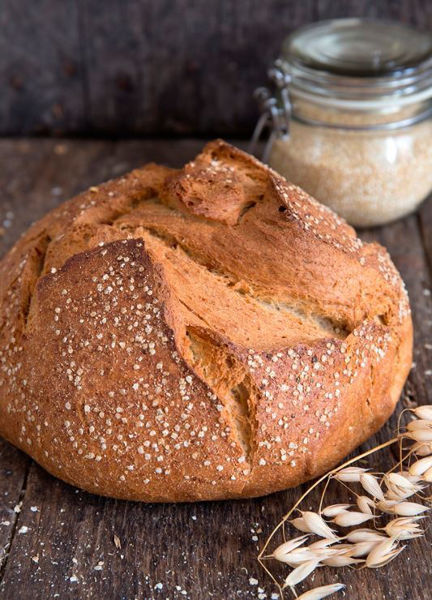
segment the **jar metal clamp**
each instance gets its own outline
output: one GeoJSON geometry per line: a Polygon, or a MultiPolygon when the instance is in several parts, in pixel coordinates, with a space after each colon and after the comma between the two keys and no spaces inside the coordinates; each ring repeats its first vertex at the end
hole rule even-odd
{"type": "Polygon", "coordinates": [[[249,153],[254,154],[256,151],[258,143],[265,130],[269,129],[269,135],[261,156],[262,162],[267,162],[273,143],[276,138],[286,139],[289,137],[290,123],[292,108],[289,91],[289,85],[291,81],[291,76],[284,70],[282,61],[278,58],[267,73],[272,87],[260,87],[255,90],[254,97],[258,103],[261,114],[256,124],[248,149],[249,153]]]}

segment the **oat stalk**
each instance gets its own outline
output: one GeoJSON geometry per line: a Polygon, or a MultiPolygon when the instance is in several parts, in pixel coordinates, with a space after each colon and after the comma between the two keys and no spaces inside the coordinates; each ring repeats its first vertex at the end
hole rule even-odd
{"type": "MultiPolygon", "coordinates": [[[[432,406],[424,406],[406,410],[414,416],[402,433],[399,416],[397,436],[345,462],[315,481],[301,496],[271,532],[258,556],[258,561],[277,586],[282,598],[284,589],[289,588],[297,598],[296,585],[308,577],[317,567],[328,566],[338,567],[355,566],[362,568],[381,568],[399,555],[405,548],[400,542],[422,536],[424,532],[417,521],[424,518],[430,508],[419,501],[431,501],[422,492],[432,481],[432,406]],[[369,469],[351,466],[355,463],[395,443],[399,444],[400,457],[396,464],[385,473],[373,472],[369,469]],[[344,487],[356,498],[356,503],[342,503],[323,507],[324,498],[331,480],[344,487]],[[324,487],[319,504],[318,512],[300,510],[300,506],[313,490],[324,483],[324,487]],[[265,563],[268,560],[277,560],[292,568],[282,586],[265,563]],[[290,518],[297,509],[300,515],[290,521],[290,525],[306,534],[287,541],[285,528],[290,518]],[[284,535],[284,543],[271,554],[267,550],[281,527],[284,535]],[[332,525],[342,530],[352,527],[361,527],[347,532],[334,531],[332,525]],[[310,536],[322,538],[310,544],[310,536]],[[357,485],[360,493],[352,489],[351,485],[357,485]],[[404,442],[410,442],[406,449],[404,442]],[[371,522],[374,528],[368,529],[371,522]]],[[[305,591],[301,598],[320,598],[341,590],[344,586],[340,583],[305,591]]]]}

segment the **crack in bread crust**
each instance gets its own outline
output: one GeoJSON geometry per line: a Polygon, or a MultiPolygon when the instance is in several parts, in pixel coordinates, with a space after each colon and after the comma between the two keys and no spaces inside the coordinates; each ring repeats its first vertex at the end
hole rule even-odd
{"type": "Polygon", "coordinates": [[[336,321],[325,314],[316,312],[311,307],[307,312],[302,305],[301,300],[292,298],[292,299],[287,298],[284,302],[270,300],[269,298],[259,294],[251,285],[245,283],[228,273],[215,268],[211,268],[198,256],[192,253],[174,236],[170,237],[159,233],[153,228],[149,229],[143,228],[151,235],[163,241],[167,247],[174,247],[181,250],[185,255],[197,264],[205,269],[209,273],[225,281],[226,287],[236,293],[256,301],[265,308],[276,311],[283,312],[288,316],[294,316],[301,320],[301,326],[303,326],[309,321],[314,325],[318,331],[322,332],[322,338],[332,336],[343,339],[347,337],[351,331],[347,326],[336,321]]]}
{"type": "Polygon", "coordinates": [[[221,343],[216,341],[210,332],[198,328],[188,327],[186,331],[190,353],[188,362],[201,379],[209,385],[221,403],[222,417],[229,426],[231,432],[236,442],[243,450],[246,463],[251,463],[252,459],[254,439],[253,415],[255,401],[250,378],[244,366],[236,360],[235,356],[221,343]]]}
{"type": "MultiPolygon", "coordinates": [[[[350,334],[351,330],[346,323],[338,322],[324,313],[316,310],[317,307],[305,309],[300,299],[286,297],[285,301],[270,300],[268,296],[261,294],[248,283],[235,278],[232,274],[206,264],[204,259],[184,246],[178,238],[172,235],[167,235],[153,227],[138,226],[126,228],[134,237],[141,236],[148,242],[150,236],[159,240],[169,249],[180,251],[190,260],[220,281],[224,282],[225,287],[234,293],[256,302],[257,306],[261,305],[264,309],[285,314],[287,318],[291,317],[298,322],[296,327],[307,329],[308,325],[312,327],[318,337],[326,338],[332,336],[343,339],[350,334]]],[[[156,260],[169,260],[169,258],[162,258],[159,252],[155,254],[156,260]]],[[[203,314],[195,311],[196,316],[204,320],[203,314]]],[[[202,306],[202,311],[207,310],[206,304],[202,306]]],[[[120,231],[126,230],[123,225],[120,231]]]]}

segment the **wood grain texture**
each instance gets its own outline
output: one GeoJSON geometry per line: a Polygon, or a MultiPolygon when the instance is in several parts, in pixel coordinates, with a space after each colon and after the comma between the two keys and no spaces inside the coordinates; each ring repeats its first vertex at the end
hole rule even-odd
{"type": "Polygon", "coordinates": [[[105,0],[102,5],[96,0],[44,0],[29,3],[25,0],[3,0],[0,15],[0,77],[3,92],[0,98],[0,135],[48,133],[52,134],[99,135],[120,137],[155,134],[241,135],[249,137],[257,117],[257,109],[251,95],[256,87],[265,83],[267,68],[278,55],[282,40],[292,30],[303,24],[326,18],[357,16],[400,20],[432,31],[432,3],[427,0],[241,0],[105,0]]]}
{"type": "Polygon", "coordinates": [[[0,79],[3,89],[0,112],[0,132],[5,133],[18,133],[28,131],[37,134],[50,132],[54,134],[62,130],[76,131],[85,128],[85,113],[83,87],[84,76],[81,59],[80,44],[79,14],[76,0],[25,2],[6,0],[1,4],[0,19],[0,79]]]}
{"type": "MultiPolygon", "coordinates": [[[[432,302],[431,291],[432,287],[431,274],[421,237],[418,233],[418,218],[414,215],[398,222],[377,232],[378,241],[389,248],[395,264],[399,270],[407,286],[413,311],[414,335],[414,366],[406,389],[406,393],[420,403],[428,404],[432,403],[432,351],[429,347],[432,341],[432,302]]],[[[430,199],[425,205],[430,211],[432,203],[430,199]]]]}
{"type": "Polygon", "coordinates": [[[29,467],[31,461],[15,448],[3,440],[0,440],[0,470],[1,474],[0,483],[0,578],[6,567],[9,554],[10,544],[16,532],[16,526],[19,513],[21,509],[21,502],[26,490],[26,483],[29,467]]]}
{"type": "Polygon", "coordinates": [[[425,249],[426,255],[429,265],[430,270],[432,271],[432,202],[429,198],[429,201],[426,201],[421,207],[419,213],[419,225],[423,243],[425,249]]]}
{"type": "MultiPolygon", "coordinates": [[[[77,490],[53,478],[4,441],[0,443],[0,510],[2,521],[10,520],[11,510],[22,499],[21,512],[13,514],[14,524],[0,527],[0,545],[4,548],[0,590],[1,600],[43,600],[54,598],[65,600],[167,600],[220,600],[249,599],[270,600],[276,591],[256,561],[257,550],[272,529],[301,493],[301,488],[254,500],[176,505],[148,505],[104,499],[77,490]]],[[[4,227],[0,241],[0,254],[5,251],[34,218],[83,188],[119,174],[149,160],[155,160],[177,166],[192,157],[202,145],[200,140],[97,142],[31,140],[13,141],[2,140],[0,144],[0,226],[4,227]]],[[[432,288],[424,240],[420,234],[419,222],[427,233],[431,201],[418,214],[384,228],[363,232],[363,237],[385,243],[407,284],[412,304],[416,337],[416,367],[412,370],[399,411],[408,402],[432,402],[432,377],[426,374],[432,363],[432,351],[425,346],[432,342],[432,299],[424,291],[432,288]]],[[[323,569],[317,572],[310,586],[339,581],[347,583],[346,600],[430,600],[432,593],[432,565],[430,559],[432,533],[429,528],[425,539],[413,541],[405,553],[385,569],[360,571],[323,569]]],[[[395,417],[364,448],[390,437],[396,426],[395,417]]],[[[391,464],[390,453],[384,451],[373,464],[386,470],[391,464]]],[[[305,507],[317,507],[319,493],[307,500],[305,507]]],[[[331,489],[328,503],[340,500],[339,491],[331,489]]]]}

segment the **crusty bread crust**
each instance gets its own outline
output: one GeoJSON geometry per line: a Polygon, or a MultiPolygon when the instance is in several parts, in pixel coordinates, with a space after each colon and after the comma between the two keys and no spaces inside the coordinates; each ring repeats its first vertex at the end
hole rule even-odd
{"type": "Polygon", "coordinates": [[[405,287],[385,250],[377,244],[363,244],[344,221],[253,158],[222,141],[209,143],[198,157],[179,171],[152,164],[88,191],[57,208],[29,229],[0,263],[0,434],[23,450],[55,476],[91,492],[114,497],[155,502],[234,498],[260,495],[300,484],[328,469],[383,425],[394,409],[411,364],[412,326],[405,287]]]}

